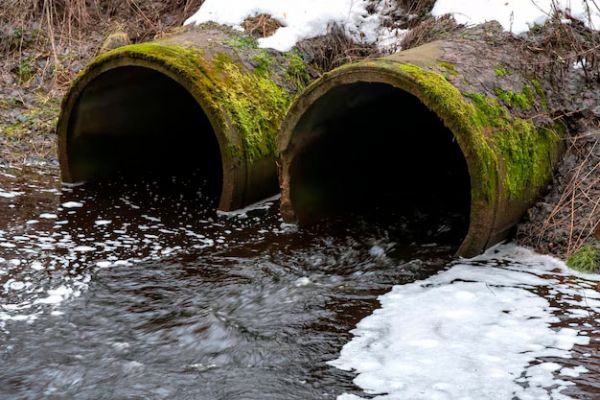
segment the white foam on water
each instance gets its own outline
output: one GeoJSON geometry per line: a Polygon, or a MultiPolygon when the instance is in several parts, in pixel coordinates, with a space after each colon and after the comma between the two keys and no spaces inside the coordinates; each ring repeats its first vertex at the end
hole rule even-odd
{"type": "MultiPolygon", "coordinates": [[[[552,327],[559,321],[547,298],[537,295],[536,290],[544,287],[555,300],[563,297],[589,312],[598,313],[600,309],[573,298],[573,292],[579,293],[582,288],[567,280],[560,282],[559,276],[570,276],[570,272],[563,263],[550,257],[537,255],[525,249],[510,245],[505,245],[489,251],[482,256],[454,265],[450,269],[422,281],[394,287],[391,292],[380,297],[381,308],[360,322],[353,331],[354,339],[344,346],[338,359],[330,362],[334,367],[358,373],[354,383],[379,400],[406,399],[567,399],[561,393],[570,383],[558,377],[585,373],[584,369],[562,369],[558,362],[550,363],[542,361],[543,357],[570,358],[573,346],[589,344],[589,337],[579,335],[578,329],[552,327]]],[[[337,400],[355,400],[361,397],[344,393],[337,400]]],[[[598,297],[600,293],[587,287],[590,297],[598,297]]]]}
{"type": "Polygon", "coordinates": [[[74,289],[69,287],[62,285],[57,288],[48,290],[47,293],[48,296],[43,298],[38,299],[34,302],[37,304],[53,304],[55,305],[60,303],[74,293],[74,289]]]}
{"type": "Polygon", "coordinates": [[[83,207],[83,203],[74,201],[70,201],[68,202],[62,203],[62,207],[71,209],[72,208],[79,208],[83,207]]]}
{"type": "Polygon", "coordinates": [[[22,195],[23,193],[24,192],[14,191],[7,191],[1,188],[0,189],[0,198],[4,198],[11,199],[22,195]]]}

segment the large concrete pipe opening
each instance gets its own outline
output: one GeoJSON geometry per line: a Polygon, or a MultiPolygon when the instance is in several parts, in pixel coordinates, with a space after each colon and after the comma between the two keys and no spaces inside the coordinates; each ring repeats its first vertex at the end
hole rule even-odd
{"type": "Polygon", "coordinates": [[[289,71],[307,68],[301,59],[239,43],[252,43],[254,39],[225,26],[210,23],[195,27],[187,27],[153,42],[124,46],[99,55],[75,79],[64,99],[58,123],[59,155],[62,177],[65,182],[87,181],[119,173],[155,175],[195,171],[201,172],[198,179],[207,180],[218,193],[218,209],[225,211],[241,208],[277,193],[276,137],[290,103],[306,82],[289,71]]]}
{"type": "MultiPolygon", "coordinates": [[[[328,215],[350,210],[362,212],[377,208],[402,212],[428,233],[440,218],[454,215],[451,220],[461,242],[456,253],[461,256],[474,256],[509,236],[514,226],[551,180],[552,170],[561,152],[561,123],[546,118],[547,124],[532,117],[548,107],[543,89],[517,73],[510,75],[510,82],[496,81],[514,92],[490,89],[489,83],[499,78],[490,61],[483,70],[471,52],[466,57],[457,57],[466,45],[462,41],[434,42],[380,59],[364,61],[344,66],[325,75],[309,87],[292,105],[284,122],[278,139],[279,166],[280,165],[281,208],[284,219],[289,222],[309,223],[328,215]],[[517,89],[528,95],[526,108],[521,108],[497,93],[515,93],[517,89]]],[[[482,45],[489,56],[495,52],[482,45]]]]}
{"type": "Polygon", "coordinates": [[[296,154],[290,167],[290,194],[296,217],[300,223],[311,223],[325,216],[349,214],[388,216],[387,223],[398,223],[398,217],[407,217],[412,238],[423,241],[436,240],[455,240],[459,244],[467,232],[470,208],[470,179],[465,159],[451,131],[446,128],[438,116],[421,103],[415,96],[385,83],[372,83],[359,82],[334,87],[313,103],[300,118],[292,134],[310,133],[296,154]]]}
{"type": "Polygon", "coordinates": [[[197,101],[182,85],[160,72],[147,68],[135,66],[125,66],[112,69],[102,73],[89,82],[82,90],[70,112],[67,153],[68,165],[68,179],[74,181],[96,180],[124,176],[129,179],[144,178],[159,179],[172,176],[194,176],[197,185],[205,184],[208,195],[216,198],[220,195],[223,176],[219,145],[209,120],[197,101]]]}

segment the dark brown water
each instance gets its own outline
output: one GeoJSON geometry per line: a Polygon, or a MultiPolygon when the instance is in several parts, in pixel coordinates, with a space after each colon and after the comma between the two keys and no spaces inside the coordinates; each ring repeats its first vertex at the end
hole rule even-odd
{"type": "MultiPolygon", "coordinates": [[[[453,218],[427,228],[427,242],[411,228],[420,223],[390,216],[386,222],[355,218],[342,224],[333,222],[302,231],[282,223],[274,200],[246,212],[225,215],[210,211],[212,203],[191,179],[172,178],[162,182],[133,183],[125,181],[81,187],[63,187],[58,183],[55,169],[44,173],[7,168],[0,171],[0,395],[1,399],[333,399],[345,392],[366,396],[352,382],[355,375],[325,364],[338,357],[355,324],[379,306],[376,298],[394,286],[425,278],[447,267],[452,258],[453,244],[440,244],[449,240],[448,227],[453,218]]],[[[584,377],[579,398],[594,398],[600,379],[584,377]]],[[[593,354],[586,368],[599,372],[595,341],[589,349],[576,350],[593,354]]]]}

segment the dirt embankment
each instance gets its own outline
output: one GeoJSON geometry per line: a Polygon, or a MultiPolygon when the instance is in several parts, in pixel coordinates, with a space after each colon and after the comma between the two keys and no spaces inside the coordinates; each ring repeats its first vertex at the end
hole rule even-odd
{"type": "Polygon", "coordinates": [[[0,9],[0,125],[0,164],[33,164],[56,165],[55,125],[63,92],[73,78],[101,48],[108,36],[115,32],[125,32],[130,42],[140,42],[159,37],[173,27],[178,26],[198,9],[203,0],[157,0],[131,1],[109,0],[100,2],[81,0],[4,0],[0,9]]]}
{"type": "MultiPolygon", "coordinates": [[[[0,8],[0,114],[0,165],[38,164],[56,166],[55,125],[62,95],[69,82],[101,48],[110,33],[125,32],[127,40],[135,43],[159,37],[178,25],[198,9],[203,0],[164,0],[87,2],[83,0],[6,0],[0,8]]],[[[517,232],[519,242],[542,252],[570,259],[572,264],[588,269],[600,269],[600,34],[588,30],[575,20],[563,23],[569,16],[557,14],[549,23],[525,36],[514,38],[528,52],[544,52],[548,61],[533,65],[525,59],[523,65],[533,74],[553,75],[556,89],[563,92],[562,107],[555,117],[568,122],[570,135],[565,144],[567,151],[545,196],[525,217],[517,232]]],[[[398,47],[410,48],[452,34],[460,33],[463,28],[448,17],[435,19],[427,15],[435,1],[429,0],[409,1],[399,0],[398,9],[387,16],[386,25],[410,30],[398,47]]],[[[375,46],[354,43],[337,27],[332,27],[328,35],[299,43],[298,48],[317,72],[324,72],[345,63],[381,54],[375,46]]],[[[261,36],[277,27],[266,15],[248,21],[247,32],[261,36]]]]}

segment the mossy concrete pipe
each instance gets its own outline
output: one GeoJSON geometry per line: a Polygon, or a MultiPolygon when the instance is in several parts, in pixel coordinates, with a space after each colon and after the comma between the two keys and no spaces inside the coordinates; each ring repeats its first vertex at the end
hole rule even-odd
{"type": "MultiPolygon", "coordinates": [[[[328,118],[335,115],[338,121],[360,114],[365,107],[376,99],[387,87],[400,92],[431,114],[430,118],[439,119],[441,126],[450,132],[466,163],[469,204],[467,211],[468,224],[458,254],[462,256],[473,256],[503,239],[536,199],[551,179],[553,168],[562,150],[563,125],[550,115],[552,106],[547,83],[519,71],[514,62],[515,52],[487,42],[462,38],[454,40],[437,41],[387,57],[355,63],[338,68],[315,82],[294,102],[283,125],[278,141],[282,214],[288,222],[309,223],[320,215],[318,194],[313,193],[302,171],[310,166],[307,161],[300,161],[303,154],[317,152],[314,144],[329,132],[328,118]]],[[[404,113],[400,103],[391,107],[393,127],[389,129],[391,137],[409,134],[402,129],[411,116],[404,113]]],[[[427,157],[429,144],[436,141],[437,132],[422,131],[415,136],[428,138],[421,142],[425,148],[408,150],[427,157]]],[[[376,155],[369,162],[378,161],[386,141],[367,151],[376,155]]],[[[398,190],[404,189],[396,179],[403,171],[395,171],[388,184],[398,190]]],[[[452,190],[451,186],[445,193],[436,193],[438,203],[443,203],[452,190]]],[[[338,146],[350,134],[345,127],[345,131],[338,141],[338,146]]],[[[441,175],[446,166],[438,164],[437,169],[441,175]]],[[[374,121],[378,115],[361,115],[374,121]]],[[[371,113],[386,104],[370,107],[371,113]]],[[[364,132],[365,141],[374,132],[364,132]]],[[[407,173],[419,175],[418,168],[407,173]]],[[[321,167],[322,174],[329,167],[321,167]]],[[[317,174],[310,179],[319,179],[317,174]]]]}
{"type": "Polygon", "coordinates": [[[245,206],[277,191],[277,173],[275,161],[276,134],[294,95],[308,82],[308,73],[301,58],[296,52],[282,53],[257,48],[255,40],[243,34],[215,24],[207,24],[199,27],[183,29],[172,35],[153,42],[124,46],[100,55],[78,75],[64,99],[58,124],[59,154],[62,178],[66,182],[87,181],[112,174],[121,169],[169,168],[170,164],[180,162],[179,158],[204,159],[204,167],[222,170],[212,174],[220,189],[219,209],[227,211],[245,206]]]}

